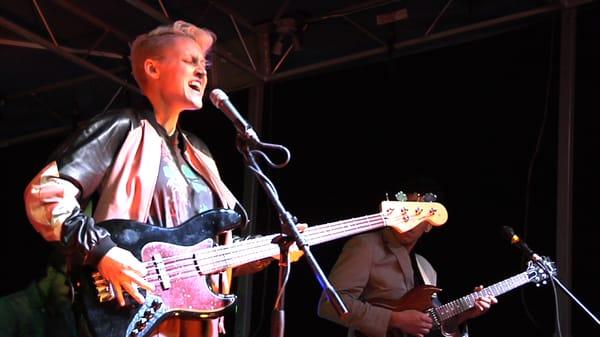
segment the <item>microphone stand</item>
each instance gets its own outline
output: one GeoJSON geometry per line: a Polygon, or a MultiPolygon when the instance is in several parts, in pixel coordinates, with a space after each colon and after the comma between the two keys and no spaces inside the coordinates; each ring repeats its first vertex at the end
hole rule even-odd
{"type": "MultiPolygon", "coordinates": [[[[554,283],[558,284],[559,286],[563,291],[565,293],[583,309],[595,322],[596,324],[600,326],[600,320],[588,309],[586,307],[582,302],[578,300],[576,296],[570,292],[568,288],[555,276],[551,274],[554,283]]],[[[537,262],[538,265],[543,265],[543,262],[537,262]]],[[[548,270],[545,268],[544,266],[544,270],[548,270]]]]}
{"type": "Polygon", "coordinates": [[[334,308],[340,317],[344,317],[348,314],[348,310],[339,296],[324,274],[313,255],[309,246],[296,227],[296,220],[284,207],[278,197],[278,193],[269,178],[265,175],[256,161],[255,154],[260,155],[271,167],[278,168],[284,167],[288,163],[290,155],[289,150],[281,145],[261,142],[252,128],[246,128],[244,133],[238,131],[237,142],[237,149],[242,154],[245,164],[255,175],[258,181],[265,191],[269,199],[274,206],[278,213],[281,224],[281,236],[274,240],[280,247],[278,294],[273,313],[271,331],[272,337],[284,337],[285,312],[283,308],[285,288],[289,274],[289,246],[295,242],[298,248],[303,251],[304,255],[317,279],[334,308]],[[281,164],[274,164],[265,153],[255,149],[259,147],[285,151],[287,159],[281,164]]]}
{"type": "Polygon", "coordinates": [[[551,281],[556,284],[576,303],[594,320],[596,324],[600,326],[600,320],[567,288],[555,274],[548,266],[542,257],[537,254],[530,249],[528,245],[524,242],[520,241],[516,245],[535,263],[540,267],[551,277],[551,281]]]}
{"type": "Polygon", "coordinates": [[[277,295],[274,306],[271,319],[271,336],[284,336],[285,316],[284,307],[285,289],[290,273],[288,249],[292,242],[280,235],[276,240],[280,247],[279,271],[277,295]]]}

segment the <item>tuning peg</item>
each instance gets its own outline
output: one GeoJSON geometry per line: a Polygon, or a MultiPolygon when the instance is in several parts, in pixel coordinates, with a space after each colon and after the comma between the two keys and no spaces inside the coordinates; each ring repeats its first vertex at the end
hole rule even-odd
{"type": "Polygon", "coordinates": [[[423,201],[428,202],[435,202],[437,199],[438,198],[436,194],[428,192],[423,195],[423,201]]]}
{"type": "Polygon", "coordinates": [[[404,202],[408,200],[407,194],[405,192],[401,191],[399,191],[393,196],[395,197],[397,201],[404,202]]]}

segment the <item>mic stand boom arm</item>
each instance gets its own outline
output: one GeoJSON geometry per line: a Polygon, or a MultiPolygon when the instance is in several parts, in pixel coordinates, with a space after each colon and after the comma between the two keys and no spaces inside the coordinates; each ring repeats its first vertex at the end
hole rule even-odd
{"type": "Polygon", "coordinates": [[[548,267],[545,262],[543,258],[537,254],[523,241],[516,235],[511,227],[507,226],[503,226],[502,230],[511,243],[521,250],[527,257],[533,261],[543,270],[551,277],[551,281],[556,284],[574,301],[594,320],[597,325],[600,325],[600,320],[572,293],[548,267]]]}
{"type": "Polygon", "coordinates": [[[324,274],[313,255],[309,246],[298,230],[294,218],[283,206],[278,197],[276,189],[268,178],[262,171],[255,158],[254,153],[260,154],[270,165],[278,168],[284,166],[287,162],[279,166],[272,163],[266,155],[261,151],[251,149],[254,147],[262,146],[266,148],[279,149],[285,151],[289,159],[289,151],[284,147],[280,145],[264,143],[247,133],[238,133],[237,149],[242,155],[247,166],[255,175],[258,181],[265,191],[269,199],[274,206],[278,213],[281,224],[281,232],[286,235],[279,240],[278,239],[281,250],[278,297],[274,310],[272,326],[271,330],[273,337],[283,337],[284,324],[283,295],[285,283],[282,279],[287,274],[282,268],[289,268],[288,259],[288,249],[291,242],[295,242],[298,248],[303,251],[304,255],[317,279],[334,308],[340,317],[344,317],[348,314],[348,310],[339,296],[324,274]]]}
{"type": "MultiPolygon", "coordinates": [[[[596,324],[600,326],[600,321],[582,302],[572,293],[570,291],[557,277],[551,274],[550,274],[555,283],[559,285],[562,290],[574,301],[594,320],[596,324]]],[[[542,265],[544,264],[538,261],[537,262],[538,265],[542,265]]],[[[543,268],[546,270],[548,269],[543,268]]]]}
{"type": "Polygon", "coordinates": [[[600,326],[600,320],[579,300],[561,281],[548,267],[542,258],[538,254],[534,253],[529,248],[524,242],[522,250],[523,249],[528,257],[532,260],[550,276],[553,282],[553,284],[557,284],[563,291],[565,293],[574,301],[594,320],[596,324],[600,326]]]}

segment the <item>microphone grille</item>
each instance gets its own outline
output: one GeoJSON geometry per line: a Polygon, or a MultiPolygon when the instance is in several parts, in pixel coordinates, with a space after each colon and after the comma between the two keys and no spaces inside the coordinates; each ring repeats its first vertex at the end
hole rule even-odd
{"type": "Polygon", "coordinates": [[[509,226],[502,226],[502,230],[505,235],[513,236],[515,234],[513,228],[509,226]]]}
{"type": "Polygon", "coordinates": [[[516,244],[520,242],[521,240],[518,235],[517,236],[513,229],[513,228],[509,226],[503,226],[502,229],[503,234],[511,243],[512,244],[516,244]]]}
{"type": "Polygon", "coordinates": [[[209,97],[212,103],[215,107],[219,108],[220,103],[226,100],[228,100],[228,97],[226,93],[220,89],[216,88],[218,89],[213,89],[209,95],[209,97]]]}

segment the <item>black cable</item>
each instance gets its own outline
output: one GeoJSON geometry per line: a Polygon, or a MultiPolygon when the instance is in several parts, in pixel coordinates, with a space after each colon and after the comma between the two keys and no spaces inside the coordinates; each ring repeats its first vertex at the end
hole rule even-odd
{"type": "MultiPolygon", "coordinates": [[[[531,186],[534,164],[540,149],[548,117],[549,104],[552,80],[554,65],[554,44],[556,37],[556,24],[557,18],[555,15],[552,20],[552,25],[550,37],[549,55],[546,88],[545,103],[543,111],[543,116],[537,140],[528,170],[526,184],[523,229],[523,235],[525,242],[527,238],[529,212],[531,192],[531,186]]],[[[527,316],[530,321],[538,331],[542,330],[529,310],[525,297],[525,290],[523,287],[520,291],[521,302],[527,316]]],[[[521,261],[521,265],[525,265],[526,257],[524,254],[521,261]]]]}

